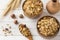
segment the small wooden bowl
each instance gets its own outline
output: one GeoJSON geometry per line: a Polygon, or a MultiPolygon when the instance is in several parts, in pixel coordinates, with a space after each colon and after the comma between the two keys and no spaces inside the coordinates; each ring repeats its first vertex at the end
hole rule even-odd
{"type": "Polygon", "coordinates": [[[56,36],[59,31],[60,27],[60,24],[56,18],[52,16],[44,16],[38,20],[37,25],[37,30],[39,34],[40,35],[45,38],[52,38],[56,36]],[[40,33],[38,26],[38,22],[44,18],[45,17],[50,17],[55,19],[59,26],[59,27],[55,34],[51,36],[46,36],[40,33]]]}
{"type": "MultiPolygon", "coordinates": [[[[39,0],[42,4],[42,8],[40,12],[39,11],[38,15],[32,15],[34,16],[30,15],[32,14],[28,15],[23,8],[26,2],[26,1],[30,1],[29,0],[25,0],[22,6],[23,12],[24,10],[24,15],[30,18],[35,18],[39,16],[41,13],[42,15],[43,9],[43,3],[39,0]]],[[[31,1],[33,0],[30,0],[31,1]]]]}

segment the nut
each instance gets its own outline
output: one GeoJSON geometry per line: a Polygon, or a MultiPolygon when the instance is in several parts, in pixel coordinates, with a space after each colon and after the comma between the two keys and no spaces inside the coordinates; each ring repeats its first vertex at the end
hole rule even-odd
{"type": "Polygon", "coordinates": [[[13,21],[15,22],[13,23],[18,24],[18,21],[16,20],[13,21]]]}
{"type": "Polygon", "coordinates": [[[20,13],[19,18],[23,18],[25,17],[21,14],[20,13]]]}
{"type": "Polygon", "coordinates": [[[15,19],[16,18],[15,14],[11,14],[11,18],[15,19]]]}

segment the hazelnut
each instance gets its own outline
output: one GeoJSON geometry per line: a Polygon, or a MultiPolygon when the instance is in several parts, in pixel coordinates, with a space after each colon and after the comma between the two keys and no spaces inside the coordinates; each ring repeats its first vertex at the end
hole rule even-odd
{"type": "Polygon", "coordinates": [[[16,20],[13,21],[15,22],[13,23],[18,24],[18,21],[16,20]]]}
{"type": "Polygon", "coordinates": [[[11,18],[15,19],[16,18],[15,14],[11,14],[11,18]]]}
{"type": "Polygon", "coordinates": [[[20,13],[19,18],[23,18],[25,17],[21,14],[20,13]]]}

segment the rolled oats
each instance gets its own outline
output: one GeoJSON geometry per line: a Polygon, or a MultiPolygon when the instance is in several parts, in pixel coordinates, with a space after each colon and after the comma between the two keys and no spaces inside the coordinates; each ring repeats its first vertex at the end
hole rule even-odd
{"type": "Polygon", "coordinates": [[[44,36],[48,37],[46,36],[52,36],[56,34],[58,32],[59,28],[59,23],[54,17],[48,16],[44,16],[43,18],[39,19],[38,23],[37,24],[38,32],[44,36]]]}
{"type": "Polygon", "coordinates": [[[26,0],[23,4],[23,10],[25,13],[24,14],[29,17],[32,18],[36,17],[37,16],[42,13],[43,5],[41,1],[39,0],[26,0]]]}
{"type": "Polygon", "coordinates": [[[25,26],[27,25],[21,24],[19,26],[19,31],[26,37],[30,40],[33,40],[32,37],[31,33],[27,27],[25,26]]]}

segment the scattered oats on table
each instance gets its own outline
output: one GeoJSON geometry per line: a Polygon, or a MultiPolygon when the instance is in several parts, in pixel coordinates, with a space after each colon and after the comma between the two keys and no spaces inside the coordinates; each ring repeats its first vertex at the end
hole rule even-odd
{"type": "Polygon", "coordinates": [[[3,26],[3,30],[2,30],[5,36],[12,35],[11,26],[9,24],[5,24],[9,27],[8,28],[4,28],[3,26]]]}

